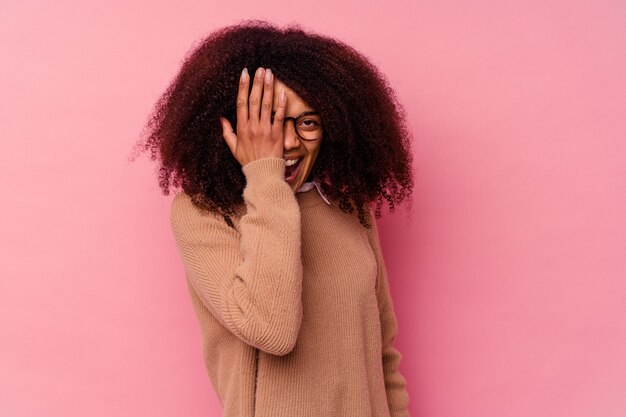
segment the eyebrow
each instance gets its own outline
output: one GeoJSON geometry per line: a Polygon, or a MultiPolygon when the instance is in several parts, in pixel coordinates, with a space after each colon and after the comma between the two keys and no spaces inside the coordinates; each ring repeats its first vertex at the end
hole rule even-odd
{"type": "MultiPolygon", "coordinates": [[[[310,115],[319,115],[319,112],[315,111],[306,111],[295,117],[293,118],[297,119],[303,116],[310,115]]],[[[274,116],[276,112],[272,110],[271,115],[274,116]]]]}

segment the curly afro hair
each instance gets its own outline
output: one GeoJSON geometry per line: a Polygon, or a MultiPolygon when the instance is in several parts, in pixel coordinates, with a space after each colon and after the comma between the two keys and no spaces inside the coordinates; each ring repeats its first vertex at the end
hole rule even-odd
{"type": "Polygon", "coordinates": [[[244,20],[238,24],[221,28],[211,33],[185,56],[180,71],[156,103],[135,149],[151,151],[151,161],[160,158],[159,185],[165,195],[169,195],[170,187],[182,187],[198,208],[218,211],[230,227],[236,207],[244,202],[242,196],[246,181],[240,165],[223,139],[219,115],[225,116],[236,127],[236,97],[241,70],[246,66],[252,74],[258,67],[271,68],[275,76],[319,112],[324,128],[324,139],[309,178],[317,179],[324,193],[339,202],[340,209],[349,214],[356,208],[360,223],[365,227],[371,227],[366,218],[366,205],[376,201],[375,217],[380,219],[383,200],[387,201],[391,210],[412,193],[413,180],[410,130],[407,126],[406,113],[383,74],[362,54],[351,47],[335,39],[306,31],[298,23],[282,28],[261,20],[244,20]]]}

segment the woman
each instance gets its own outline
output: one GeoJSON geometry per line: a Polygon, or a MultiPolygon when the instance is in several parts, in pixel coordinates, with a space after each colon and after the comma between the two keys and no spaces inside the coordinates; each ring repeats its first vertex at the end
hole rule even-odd
{"type": "Polygon", "coordinates": [[[360,53],[338,41],[302,30],[297,24],[283,29],[255,19],[212,32],[186,59],[180,72],[158,103],[148,126],[145,148],[161,158],[160,183],[166,195],[171,185],[182,186],[171,205],[171,225],[185,270],[188,289],[202,330],[204,363],[226,416],[394,416],[408,416],[406,381],[398,369],[402,354],[393,346],[397,325],[375,222],[384,198],[392,208],[411,194],[412,184],[410,138],[402,109],[384,78],[360,53]]]}

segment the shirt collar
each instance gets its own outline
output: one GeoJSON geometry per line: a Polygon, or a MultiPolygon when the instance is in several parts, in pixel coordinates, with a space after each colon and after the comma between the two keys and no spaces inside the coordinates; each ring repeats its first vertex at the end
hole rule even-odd
{"type": "Polygon", "coordinates": [[[324,201],[329,205],[331,205],[330,201],[328,199],[324,194],[321,189],[321,187],[318,181],[314,180],[315,181],[306,182],[295,192],[304,192],[308,191],[314,187],[315,187],[324,201]]]}

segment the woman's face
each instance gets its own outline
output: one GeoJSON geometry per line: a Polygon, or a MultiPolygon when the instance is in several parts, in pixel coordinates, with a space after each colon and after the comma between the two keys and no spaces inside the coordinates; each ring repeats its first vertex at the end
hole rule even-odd
{"type": "MultiPolygon", "coordinates": [[[[315,140],[300,140],[294,125],[294,121],[285,119],[283,130],[284,136],[283,153],[283,157],[286,161],[295,159],[299,159],[293,167],[287,165],[285,179],[289,184],[295,193],[307,179],[319,152],[321,144],[322,138],[315,140]]],[[[305,112],[316,111],[309,106],[292,90],[279,80],[275,78],[272,115],[277,111],[280,91],[284,86],[287,98],[286,102],[285,117],[297,117],[305,112]]],[[[298,122],[301,126],[301,130],[306,130],[310,132],[318,132],[321,137],[322,130],[320,116],[313,115],[310,117],[303,117],[298,122]]]]}

